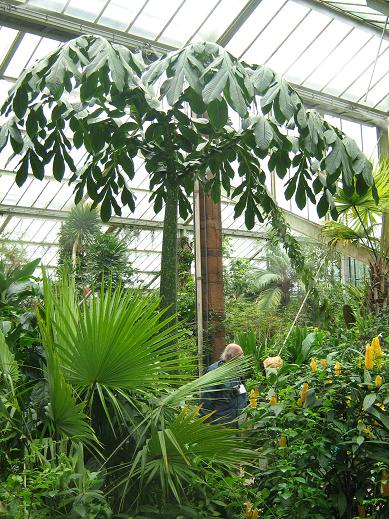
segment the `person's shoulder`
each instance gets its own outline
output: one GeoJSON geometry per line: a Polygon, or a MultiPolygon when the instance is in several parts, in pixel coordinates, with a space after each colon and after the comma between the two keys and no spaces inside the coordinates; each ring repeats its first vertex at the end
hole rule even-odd
{"type": "Polygon", "coordinates": [[[209,366],[208,367],[206,371],[207,373],[215,369],[221,365],[223,364],[223,362],[219,360],[215,362],[209,366]]]}

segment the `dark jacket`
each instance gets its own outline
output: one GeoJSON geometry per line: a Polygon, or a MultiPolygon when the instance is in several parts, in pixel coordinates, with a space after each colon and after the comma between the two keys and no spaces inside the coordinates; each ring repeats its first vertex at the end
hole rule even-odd
{"type": "MultiPolygon", "coordinates": [[[[240,377],[227,382],[207,388],[200,394],[200,402],[202,406],[199,416],[203,416],[213,411],[215,411],[209,419],[209,422],[222,424],[226,424],[230,427],[238,427],[237,418],[239,417],[241,410],[247,406],[247,393],[240,394],[239,388],[242,383],[240,377]]],[[[210,372],[224,363],[224,361],[220,360],[207,367],[206,373],[210,372]]]]}

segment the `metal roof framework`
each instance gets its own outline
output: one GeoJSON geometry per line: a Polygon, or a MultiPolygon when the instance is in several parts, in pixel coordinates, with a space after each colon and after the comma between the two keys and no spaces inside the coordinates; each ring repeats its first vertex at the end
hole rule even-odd
{"type": "MultiPolygon", "coordinates": [[[[307,106],[318,109],[357,141],[368,156],[377,157],[376,127],[387,128],[389,103],[389,30],[386,14],[375,10],[362,0],[355,2],[312,0],[209,0],[201,2],[194,0],[92,0],[82,3],[77,0],[0,0],[0,104],[22,70],[64,41],[85,33],[100,34],[108,39],[157,56],[191,42],[206,39],[218,42],[233,54],[248,62],[263,63],[285,75],[302,97],[307,106]]],[[[48,174],[41,183],[32,177],[20,190],[13,181],[12,163],[8,164],[0,156],[0,232],[6,240],[20,242],[30,257],[41,256],[44,264],[55,265],[57,233],[62,219],[72,206],[72,189],[65,183],[59,184],[48,174]]],[[[137,196],[137,207],[134,215],[124,212],[122,220],[113,224],[138,230],[130,249],[130,256],[138,267],[142,282],[150,281],[158,270],[163,212],[156,216],[149,202],[147,175],[140,161],[133,188],[137,196]]],[[[263,226],[257,225],[253,232],[245,230],[243,220],[233,220],[233,204],[225,199],[222,210],[223,226],[239,256],[250,257],[259,249],[258,239],[264,234],[263,226]]],[[[302,212],[283,198],[283,181],[274,179],[277,200],[283,208],[310,221],[317,222],[315,207],[309,206],[302,212]]],[[[192,222],[180,222],[181,229],[191,231],[192,222]]]]}

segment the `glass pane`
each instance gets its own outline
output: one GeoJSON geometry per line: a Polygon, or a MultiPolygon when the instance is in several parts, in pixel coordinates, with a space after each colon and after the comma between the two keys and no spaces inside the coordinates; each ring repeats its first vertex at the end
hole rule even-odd
{"type": "Polygon", "coordinates": [[[106,0],[90,0],[82,2],[79,0],[71,0],[65,11],[65,14],[88,21],[94,21],[102,11],[106,3],[106,0]]]}
{"type": "Polygon", "coordinates": [[[0,48],[0,63],[2,63],[4,59],[18,32],[18,31],[15,30],[7,27],[1,27],[0,30],[0,39],[1,43],[0,48]]]}
{"type": "MultiPolygon", "coordinates": [[[[367,43],[359,52],[356,52],[354,58],[346,65],[339,72],[323,90],[333,95],[339,95],[346,90],[351,83],[356,80],[361,73],[373,63],[377,54],[379,43],[379,37],[375,37],[367,43]]],[[[388,44],[383,40],[381,50],[384,50],[388,44]]]]}
{"type": "MultiPolygon", "coordinates": [[[[241,56],[247,61],[259,64],[265,63],[272,53],[283,41],[302,19],[304,15],[308,13],[308,8],[302,5],[291,2],[288,2],[282,10],[275,16],[274,16],[260,36],[256,40],[250,48],[241,56]]],[[[287,41],[285,45],[289,46],[287,41]]]]}
{"type": "Polygon", "coordinates": [[[287,2],[287,0],[263,0],[226,46],[227,50],[237,57],[241,56],[247,47],[250,46],[253,41],[262,29],[263,30],[276,14],[287,2]]]}
{"type": "Polygon", "coordinates": [[[194,41],[215,41],[222,35],[225,30],[232,22],[243,8],[247,2],[247,0],[222,0],[220,4],[215,9],[213,12],[191,39],[194,41]]]}
{"type": "Polygon", "coordinates": [[[202,22],[205,21],[208,15],[216,4],[218,0],[209,0],[206,2],[198,2],[198,0],[186,0],[183,6],[175,16],[158,40],[164,43],[174,46],[182,46],[191,36],[197,29],[202,22]]]}
{"type": "Polygon", "coordinates": [[[15,78],[18,78],[26,66],[31,56],[35,50],[41,38],[36,35],[27,33],[29,34],[25,34],[20,44],[16,50],[7,68],[6,67],[5,75],[15,78]]]}
{"type": "Polygon", "coordinates": [[[67,2],[67,0],[28,0],[27,3],[28,5],[40,7],[45,9],[59,12],[62,11],[65,6],[67,2]]]}
{"type": "Polygon", "coordinates": [[[141,14],[134,23],[130,29],[130,33],[154,40],[162,30],[174,13],[179,7],[183,0],[171,0],[163,2],[159,0],[150,0],[141,14]]]}
{"type": "MultiPolygon", "coordinates": [[[[382,75],[382,74],[388,70],[389,56],[389,42],[383,42],[381,49],[382,49],[380,57],[377,61],[375,71],[374,68],[374,61],[371,64],[353,84],[349,85],[347,89],[341,96],[351,100],[356,101],[366,94],[369,87],[370,81],[372,86],[382,75]],[[372,81],[371,80],[373,69],[374,73],[372,81]]],[[[388,84],[386,81],[386,87],[388,84]]]]}
{"type": "Polygon", "coordinates": [[[331,85],[329,79],[341,71],[354,55],[356,50],[366,43],[371,36],[365,32],[357,30],[353,30],[325,60],[320,65],[304,84],[309,87],[321,90],[328,84],[329,88],[331,85]]]}
{"type": "Polygon", "coordinates": [[[57,48],[62,42],[48,38],[42,38],[35,51],[30,58],[26,66],[31,66],[38,60],[46,56],[57,48]]]}
{"type": "Polygon", "coordinates": [[[320,64],[350,30],[350,26],[336,20],[334,20],[315,40],[314,42],[289,70],[287,74],[288,79],[296,83],[300,84],[307,80],[316,67],[320,64]]]}
{"type": "Polygon", "coordinates": [[[315,39],[328,22],[328,17],[320,13],[313,11],[312,10],[298,28],[288,39],[268,62],[267,65],[274,70],[280,73],[284,73],[291,65],[315,39]]]}
{"type": "Polygon", "coordinates": [[[12,88],[13,83],[4,80],[0,80],[0,106],[2,106],[6,99],[7,99],[9,90],[12,88]]]}
{"type": "Polygon", "coordinates": [[[133,0],[129,3],[128,0],[111,0],[107,7],[100,18],[96,22],[100,24],[115,28],[115,29],[126,30],[144,4],[144,0],[133,0]]]}
{"type": "Polygon", "coordinates": [[[358,102],[360,102],[369,106],[374,106],[381,101],[384,97],[388,95],[389,89],[389,71],[385,73],[379,78],[373,79],[367,97],[364,95],[360,98],[358,102]]]}

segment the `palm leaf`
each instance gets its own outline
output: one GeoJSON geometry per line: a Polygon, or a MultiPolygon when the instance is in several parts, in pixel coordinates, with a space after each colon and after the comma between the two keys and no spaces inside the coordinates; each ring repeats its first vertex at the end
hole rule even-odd
{"type": "Polygon", "coordinates": [[[15,385],[18,381],[20,377],[20,374],[17,362],[14,356],[11,352],[5,340],[4,335],[0,329],[0,381],[2,377],[6,387],[14,394],[15,385]]]}
{"type": "Polygon", "coordinates": [[[201,391],[224,382],[247,374],[252,368],[252,362],[253,360],[251,356],[245,356],[247,357],[232,360],[223,364],[217,368],[181,386],[174,391],[169,392],[166,396],[162,397],[156,407],[157,413],[159,409],[167,406],[176,407],[182,404],[189,399],[197,397],[201,391]]]}
{"type": "Polygon", "coordinates": [[[205,422],[207,417],[197,418],[197,410],[190,411],[185,409],[176,417],[170,425],[163,430],[155,431],[135,458],[130,469],[129,477],[137,477],[146,485],[155,480],[160,482],[162,492],[166,496],[170,491],[179,503],[184,483],[190,483],[195,479],[200,478],[204,467],[219,469],[224,468],[231,471],[243,465],[252,465],[259,457],[258,452],[252,449],[247,440],[236,433],[236,430],[217,425],[211,425],[205,422]]]}
{"type": "Polygon", "coordinates": [[[99,295],[93,293],[87,302],[77,303],[74,283],[65,277],[56,290],[46,278],[44,282],[46,337],[53,337],[52,347],[47,339],[44,342],[46,349],[54,351],[58,359],[58,366],[67,383],[76,388],[80,396],[85,395],[89,406],[94,405],[94,397],[98,398],[114,433],[115,429],[112,419],[115,414],[118,423],[128,428],[129,422],[125,418],[123,398],[132,406],[136,407],[137,394],[144,393],[160,395],[168,389],[175,388],[187,380],[187,376],[179,374],[177,343],[181,345],[188,340],[176,324],[172,325],[173,316],[165,320],[159,308],[159,300],[152,296],[145,296],[135,291],[124,291],[120,288],[104,291],[104,287],[99,295]]]}
{"type": "Polygon", "coordinates": [[[368,227],[375,223],[379,222],[379,218],[383,210],[389,208],[389,160],[380,161],[380,165],[374,170],[373,176],[380,203],[376,204],[371,187],[364,195],[358,194],[356,190],[351,194],[341,189],[340,188],[334,198],[337,210],[345,224],[357,232],[363,231],[363,226],[368,227]]]}
{"type": "Polygon", "coordinates": [[[276,284],[280,282],[280,277],[277,273],[269,271],[263,271],[257,270],[255,275],[253,279],[253,282],[256,288],[261,289],[262,289],[269,286],[269,285],[276,284]]]}
{"type": "MultiPolygon", "coordinates": [[[[92,429],[87,421],[88,417],[83,413],[84,404],[76,402],[72,387],[66,381],[63,373],[59,366],[58,352],[55,347],[54,338],[50,324],[53,317],[53,300],[47,297],[46,320],[42,318],[41,311],[37,310],[38,323],[41,335],[43,345],[47,353],[47,363],[45,371],[48,389],[49,401],[47,410],[48,424],[49,429],[58,437],[82,441],[86,443],[97,442],[92,429]]],[[[44,275],[45,288],[47,292],[48,282],[44,275]]]]}
{"type": "Polygon", "coordinates": [[[369,235],[371,240],[377,241],[376,239],[371,237],[373,231],[373,227],[369,227],[366,229],[367,233],[362,229],[353,228],[341,222],[331,221],[327,221],[322,229],[323,234],[328,238],[330,244],[334,244],[341,241],[352,243],[360,243],[364,241],[369,235]]]}
{"type": "Polygon", "coordinates": [[[275,309],[280,305],[281,301],[282,292],[280,288],[276,287],[277,288],[270,288],[264,291],[260,296],[257,301],[258,309],[264,312],[268,312],[275,309]]]}

